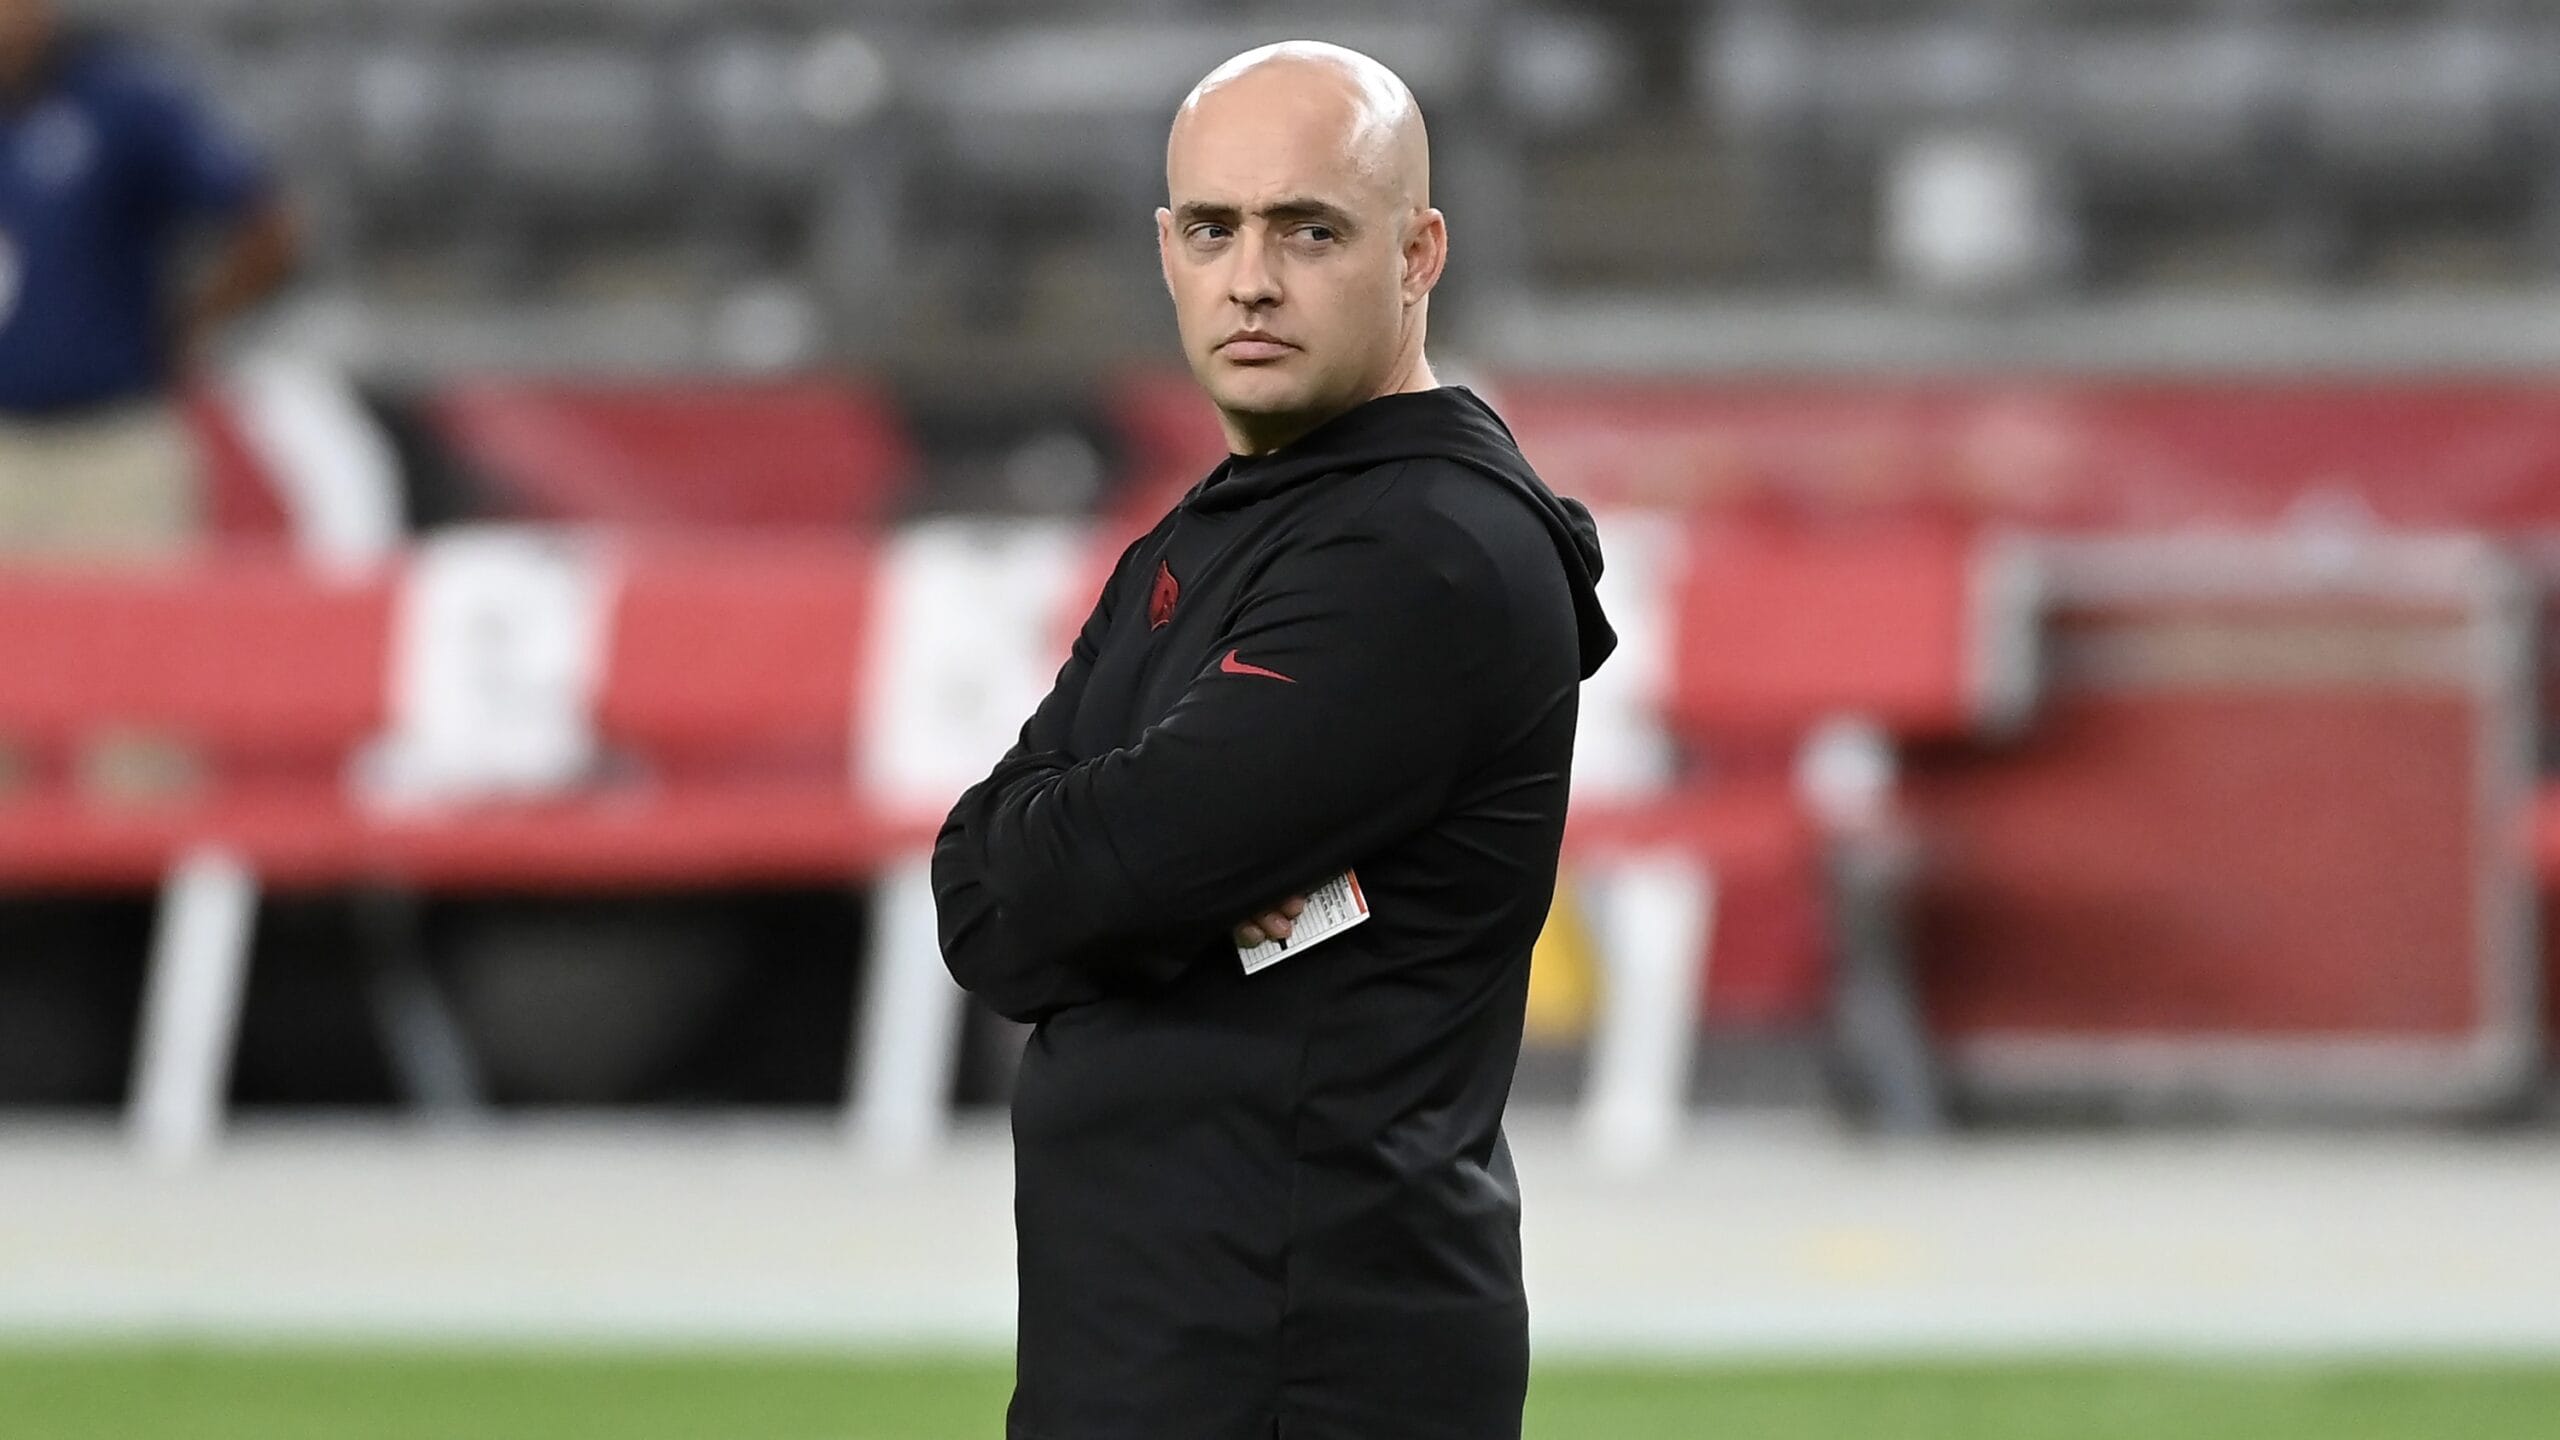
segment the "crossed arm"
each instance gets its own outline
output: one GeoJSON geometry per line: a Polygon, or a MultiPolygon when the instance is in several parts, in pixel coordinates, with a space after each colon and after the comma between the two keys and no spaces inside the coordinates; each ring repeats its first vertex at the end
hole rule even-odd
{"type": "Polygon", "coordinates": [[[1022,1019],[1171,980],[1221,940],[1284,926],[1304,890],[1427,823],[1440,811],[1469,751],[1479,683],[1499,630],[1500,604],[1463,553],[1371,527],[1323,539],[1272,561],[1181,698],[1132,744],[1078,761],[1066,753],[1066,729],[1111,622],[1109,585],[1047,696],[996,770],[960,798],[937,841],[933,871],[945,958],[957,979],[1003,1013],[1022,1019]],[[1231,650],[1251,669],[1221,667],[1231,650]]]}

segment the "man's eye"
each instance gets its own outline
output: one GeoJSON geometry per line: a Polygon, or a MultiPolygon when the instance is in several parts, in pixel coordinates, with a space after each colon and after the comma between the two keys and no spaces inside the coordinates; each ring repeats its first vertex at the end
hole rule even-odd
{"type": "Polygon", "coordinates": [[[1319,243],[1330,243],[1338,238],[1332,227],[1321,225],[1308,225],[1301,228],[1299,232],[1302,237],[1319,243]]]}
{"type": "Polygon", "coordinates": [[[1190,234],[1194,240],[1216,240],[1225,238],[1228,232],[1226,227],[1211,223],[1200,223],[1191,227],[1190,234]]]}

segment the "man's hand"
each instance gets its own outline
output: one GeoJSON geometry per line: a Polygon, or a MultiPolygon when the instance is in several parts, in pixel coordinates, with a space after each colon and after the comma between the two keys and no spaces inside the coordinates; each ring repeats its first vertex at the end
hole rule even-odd
{"type": "Polygon", "coordinates": [[[1248,948],[1262,944],[1267,940],[1287,938],[1293,930],[1293,920],[1303,912],[1306,903],[1305,896],[1289,897],[1238,926],[1233,933],[1234,942],[1240,948],[1248,948]]]}
{"type": "Polygon", "coordinates": [[[293,215],[281,200],[269,199],[240,220],[221,237],[199,286],[187,297],[174,321],[173,356],[182,369],[204,359],[216,333],[229,321],[278,292],[291,277],[302,253],[299,230],[293,215]]]}

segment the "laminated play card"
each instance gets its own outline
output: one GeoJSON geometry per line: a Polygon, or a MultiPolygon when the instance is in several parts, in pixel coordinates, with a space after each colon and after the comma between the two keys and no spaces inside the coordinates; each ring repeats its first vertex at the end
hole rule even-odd
{"type": "Polygon", "coordinates": [[[1252,947],[1237,948],[1244,973],[1250,975],[1369,919],[1370,908],[1354,872],[1348,870],[1306,893],[1304,910],[1294,921],[1292,934],[1286,938],[1269,940],[1252,947]]]}

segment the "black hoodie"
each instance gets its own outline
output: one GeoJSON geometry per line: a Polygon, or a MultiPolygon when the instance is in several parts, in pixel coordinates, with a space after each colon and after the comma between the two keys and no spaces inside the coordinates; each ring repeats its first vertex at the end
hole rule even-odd
{"type": "Polygon", "coordinates": [[[1616,645],[1593,591],[1602,560],[1588,510],[1543,485],[1490,408],[1466,389],[1450,388],[1373,399],[1268,456],[1230,457],[1122,556],[1051,691],[992,774],[959,799],[932,862],[942,947],[954,977],[1004,1014],[1035,1022],[1013,1100],[1020,1290],[1017,1383],[1007,1434],[1039,1440],[1309,1440],[1516,1436],[1528,1364],[1516,1186],[1500,1124],[1520,1041],[1530,953],[1550,903],[1565,812],[1579,687],[1616,645]],[[1237,923],[1349,867],[1373,909],[1369,921],[1248,977],[1229,937],[1237,923]]]}

